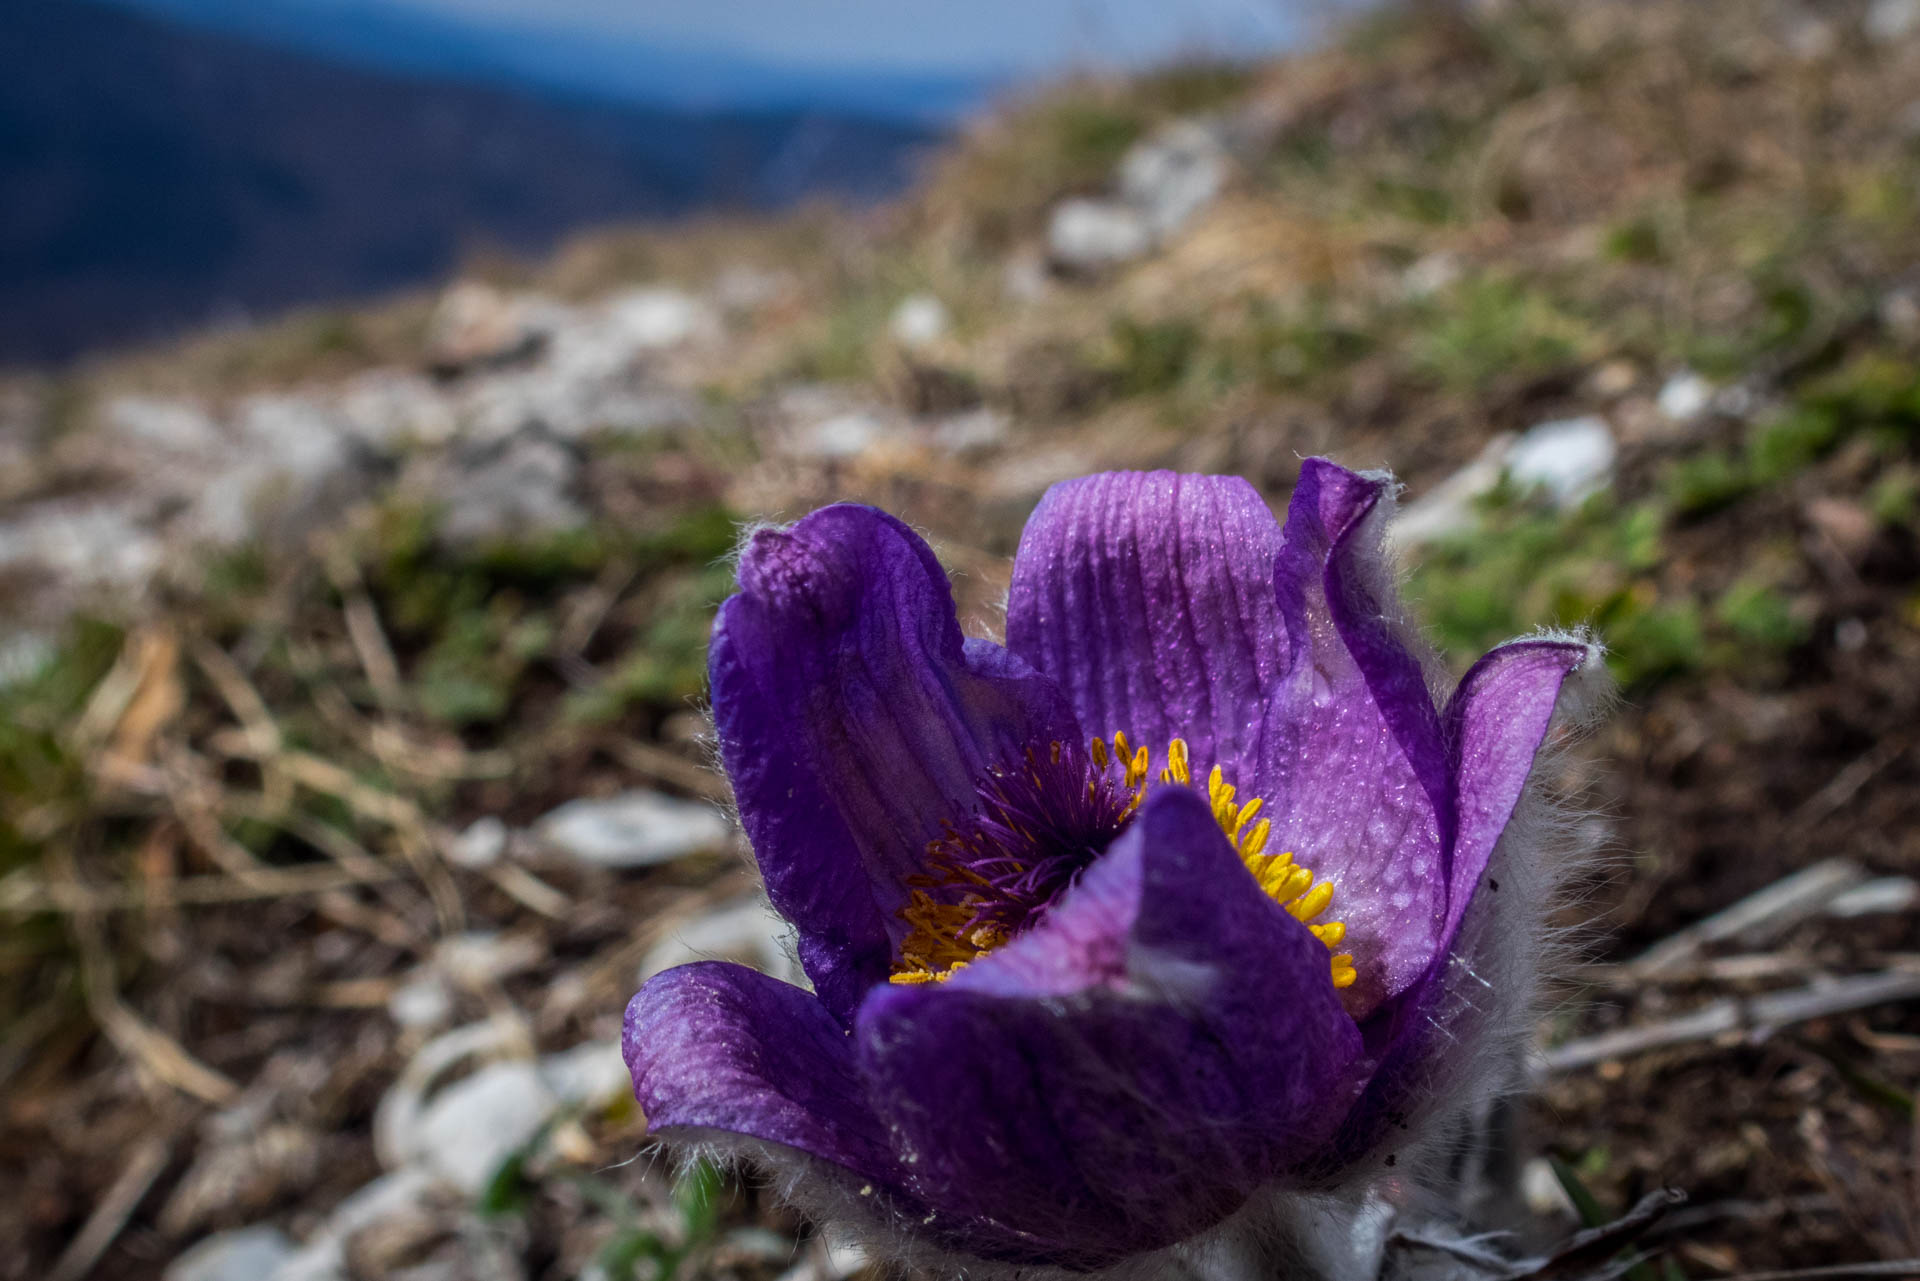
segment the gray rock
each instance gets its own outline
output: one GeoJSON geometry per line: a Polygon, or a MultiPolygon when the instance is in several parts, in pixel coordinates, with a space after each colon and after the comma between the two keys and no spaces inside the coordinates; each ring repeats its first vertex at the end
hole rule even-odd
{"type": "Polygon", "coordinates": [[[483,366],[506,363],[532,355],[546,337],[541,307],[537,303],[510,297],[490,286],[470,281],[453,284],[440,299],[430,320],[427,343],[427,360],[433,368],[455,373],[483,366]]]}
{"type": "Polygon", "coordinates": [[[377,370],[356,377],[341,388],[335,407],[349,433],[376,452],[390,454],[407,444],[442,444],[453,437],[459,424],[453,403],[433,382],[415,373],[401,370],[377,370]]]}
{"type": "Polygon", "coordinates": [[[1114,201],[1079,198],[1066,200],[1054,209],[1049,223],[1047,240],[1050,259],[1064,270],[1087,273],[1121,265],[1146,256],[1154,246],[1154,234],[1144,215],[1130,206],[1114,201]]]}
{"type": "Polygon", "coordinates": [[[1881,43],[1893,43],[1904,39],[1920,30],[1920,0],[1874,0],[1864,18],[1862,27],[1871,40],[1881,43]]]}
{"type": "Polygon", "coordinates": [[[1508,450],[1505,461],[1510,478],[1522,488],[1542,488],[1559,507],[1571,506],[1610,483],[1618,449],[1607,421],[1592,414],[1571,419],[1543,422],[1527,430],[1508,450]]]}
{"type": "Polygon", "coordinates": [[[720,331],[717,318],[707,303],[676,288],[650,287],[623,292],[604,304],[602,326],[610,344],[619,347],[629,356],[647,351],[670,348],[692,340],[713,337],[720,331]]]}
{"type": "Polygon", "coordinates": [[[1406,298],[1417,301],[1433,296],[1458,281],[1463,271],[1458,256],[1446,251],[1436,251],[1423,256],[1407,267],[1401,277],[1401,291],[1406,298]]]}
{"type": "Polygon", "coordinates": [[[48,575],[68,586],[81,589],[143,586],[158,571],[164,559],[162,541],[134,520],[131,504],[123,499],[98,498],[92,499],[55,499],[21,510],[14,519],[0,523],[0,569],[48,575]]]}
{"type": "Polygon", "coordinates": [[[563,805],[538,821],[532,833],[544,844],[582,862],[605,868],[635,868],[653,865],[727,844],[731,834],[728,823],[713,806],[640,789],[605,799],[579,799],[563,805]]]}
{"type": "Polygon", "coordinates": [[[34,631],[0,631],[0,690],[30,681],[41,673],[55,657],[57,651],[51,639],[43,633],[34,631]]]}
{"type": "Polygon", "coordinates": [[[510,441],[498,451],[484,451],[471,461],[458,457],[437,467],[426,492],[445,501],[438,534],[451,545],[462,546],[489,540],[578,528],[588,521],[588,512],[572,497],[580,468],[576,456],[565,445],[549,440],[523,438],[510,441]]]}
{"type": "Polygon", "coordinates": [[[254,1225],[210,1235],[179,1256],[163,1271],[163,1281],[263,1281],[296,1254],[294,1243],[281,1231],[270,1225],[254,1225]]]}
{"type": "Polygon", "coordinates": [[[225,435],[205,407],[193,402],[130,395],[114,397],[101,411],[105,429],[136,450],[199,455],[219,450],[225,444],[225,435]]]}
{"type": "Polygon", "coordinates": [[[789,438],[787,452],[797,457],[825,460],[845,460],[859,456],[874,447],[887,433],[888,423],[877,413],[855,410],[826,418],[801,428],[789,438]]]}
{"type": "Polygon", "coordinates": [[[1173,122],[1131,147],[1121,164],[1118,184],[1121,201],[1139,213],[1149,234],[1159,241],[1172,235],[1216,199],[1226,180],[1229,164],[1226,152],[1211,130],[1197,121],[1173,122]]]}

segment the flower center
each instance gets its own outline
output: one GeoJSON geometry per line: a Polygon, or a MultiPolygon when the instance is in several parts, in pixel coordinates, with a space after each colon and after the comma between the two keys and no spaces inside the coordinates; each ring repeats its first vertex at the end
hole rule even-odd
{"type": "MultiPolygon", "coordinates": [[[[1033,924],[1130,823],[1150,785],[1151,752],[1117,732],[1110,742],[1095,737],[1084,754],[1075,746],[1053,741],[1044,753],[1029,748],[1020,766],[990,769],[979,785],[977,808],[962,824],[944,823],[942,835],[928,844],[928,872],[909,878],[910,899],[897,915],[910,928],[890,981],[901,984],[940,981],[1033,924]]],[[[1302,921],[1332,951],[1343,939],[1347,928],[1341,921],[1313,922],[1327,910],[1335,890],[1287,853],[1265,854],[1272,823],[1259,815],[1264,799],[1240,800],[1216,764],[1206,780],[1214,818],[1264,892],[1302,921]]],[[[1193,786],[1187,742],[1173,738],[1156,781],[1161,785],[1193,786]]],[[[1336,988],[1348,987],[1358,979],[1349,953],[1331,957],[1331,979],[1336,988]]]]}

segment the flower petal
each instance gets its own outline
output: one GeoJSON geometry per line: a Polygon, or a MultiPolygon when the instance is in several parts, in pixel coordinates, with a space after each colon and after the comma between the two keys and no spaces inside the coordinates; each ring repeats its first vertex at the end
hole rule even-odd
{"type": "Polygon", "coordinates": [[[1009,599],[1008,648],[1060,683],[1088,733],[1106,735],[1120,730],[1158,754],[1173,736],[1184,736],[1199,767],[1237,762],[1257,724],[1264,691],[1285,667],[1285,640],[1272,589],[1273,565],[1280,541],[1278,524],[1254,488],[1239,478],[1161,473],[1112,472],[1054,485],[1045,495],[1025,527],[1016,559],[1009,599]]]}
{"type": "Polygon", "coordinates": [[[1267,800],[1272,829],[1268,849],[1291,852],[1336,886],[1331,915],[1345,921],[1359,979],[1348,991],[1348,1007],[1358,1017],[1420,978],[1437,952],[1446,916],[1445,854],[1452,803],[1439,720],[1419,662],[1404,640],[1379,531],[1388,484],[1315,458],[1304,465],[1289,511],[1274,585],[1295,651],[1286,677],[1271,697],[1258,743],[1258,765],[1238,786],[1267,800]]]}
{"type": "Polygon", "coordinates": [[[945,984],[876,989],[859,1013],[854,1037],[876,1110],[888,1124],[913,1196],[942,1210],[928,1231],[945,1234],[952,1247],[993,1257],[1092,1266],[1185,1238],[1225,1218],[1333,1131],[1351,1101],[1348,1072],[1360,1049],[1359,1034],[1331,986],[1326,947],[1256,887],[1194,791],[1169,787],[1153,791],[1136,822],[1039,927],[961,971],[945,984]]]}
{"type": "Polygon", "coordinates": [[[1504,645],[1481,657],[1462,679],[1446,709],[1446,732],[1453,760],[1453,786],[1458,825],[1452,854],[1445,941],[1452,939],[1497,842],[1513,816],[1551,722],[1563,685],[1571,675],[1599,661],[1597,648],[1581,642],[1524,641],[1504,645]]]}
{"type": "Polygon", "coordinates": [[[793,1148],[870,1178],[890,1182],[898,1176],[883,1126],[866,1104],[849,1037],[814,995],[743,966],[719,962],[699,962],[671,969],[652,978],[627,1006],[622,1049],[651,1132],[669,1138],[677,1131],[717,1131],[793,1148]]]}
{"type": "Polygon", "coordinates": [[[722,605],[708,663],[720,749],[774,906],[798,928],[800,958],[829,1009],[846,1018],[870,983],[884,980],[901,926],[893,914],[906,899],[905,879],[919,871],[925,846],[947,821],[972,809],[975,782],[988,766],[1051,739],[1078,739],[1079,727],[1053,684],[988,642],[963,643],[946,577],[925,542],[895,518],[871,508],[842,504],[817,511],[790,528],[756,533],[741,558],[739,593],[722,605]]]}

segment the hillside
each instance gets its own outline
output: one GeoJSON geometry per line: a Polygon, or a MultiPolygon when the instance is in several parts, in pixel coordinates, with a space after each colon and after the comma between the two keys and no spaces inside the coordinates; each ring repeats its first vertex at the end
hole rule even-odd
{"type": "Polygon", "coordinates": [[[1612,720],[1551,767],[1601,858],[1562,917],[1579,954],[1537,1030],[1536,1088],[1464,1150],[1446,1211],[1539,1251],[1667,1186],[1691,1197],[1639,1241],[1669,1279],[1910,1258],[1920,967],[1920,3],[1511,0],[1389,9],[1325,48],[1257,68],[1186,66],[1125,80],[1066,83],[974,122],[895,204],[594,233],[541,258],[492,258],[436,295],[306,314],[0,386],[0,910],[9,928],[0,1001],[0,1148],[20,1192],[0,1209],[0,1278],[44,1276],[64,1251],[104,1278],[145,1276],[203,1237],[341,1276],[693,1276],[826,1281],[860,1271],[757,1185],[628,1160],[645,1142],[613,1053],[622,1004],[645,972],[700,954],[791,970],[727,826],[702,712],[706,634],[740,527],[845,498],[879,503],[929,532],[972,630],[994,631],[1020,526],[1050,482],[1104,468],[1161,467],[1245,474],[1279,507],[1309,454],[1398,473],[1407,596],[1456,671],[1489,643],[1542,626],[1595,625],[1624,695],[1612,720]]]}
{"type": "Polygon", "coordinates": [[[436,278],[476,249],[534,252],[583,227],[717,209],[783,206],[827,192],[858,203],[898,190],[931,133],[917,125],[795,109],[727,113],[590,102],[359,70],[83,0],[9,5],[0,14],[0,43],[11,52],[0,104],[0,364],[22,364],[315,301],[362,297],[436,278]]]}

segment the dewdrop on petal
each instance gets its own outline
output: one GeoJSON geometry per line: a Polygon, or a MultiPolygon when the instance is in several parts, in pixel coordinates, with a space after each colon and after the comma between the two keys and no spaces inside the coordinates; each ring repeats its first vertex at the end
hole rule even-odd
{"type": "Polygon", "coordinates": [[[801,1207],[858,1235],[871,1252],[971,1277],[1080,1275],[1367,1275],[1364,1208],[1390,1172],[1401,1196],[1430,1137],[1492,1087],[1531,1018],[1547,871],[1540,857],[1547,816],[1528,779],[1566,692],[1601,678],[1598,649],[1580,638],[1531,639],[1496,648],[1436,699],[1431,662],[1401,618],[1379,539],[1392,502],[1390,481],[1309,460],[1282,526],[1244,480],[1114,472],[1054,486],[1031,517],[1015,558],[1006,646],[961,637],[947,580],[925,542],[885,512],[842,504],[752,536],[715,629],[709,664],[721,752],[773,904],[795,927],[811,993],[730,963],[696,963],[656,976],[629,1005],[624,1046],[639,1100],[658,1139],[756,1160],[801,1207]]]}

